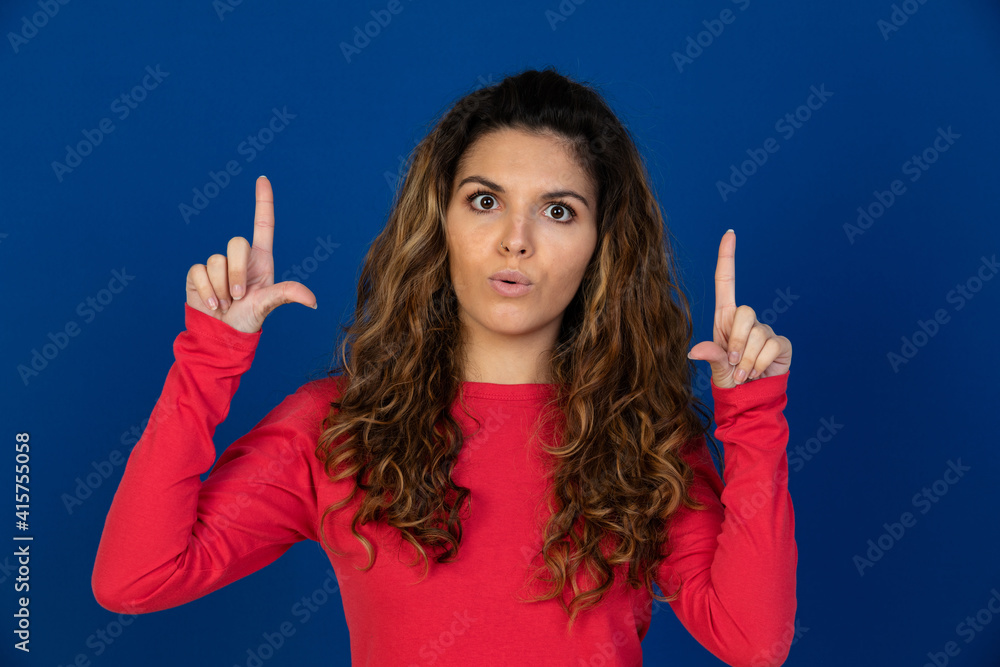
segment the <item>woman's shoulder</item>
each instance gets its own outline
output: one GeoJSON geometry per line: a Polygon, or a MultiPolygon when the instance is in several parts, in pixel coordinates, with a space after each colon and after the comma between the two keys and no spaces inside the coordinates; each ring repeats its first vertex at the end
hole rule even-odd
{"type": "Polygon", "coordinates": [[[302,405],[300,407],[308,412],[324,415],[329,413],[332,402],[336,400],[342,395],[345,380],[343,375],[330,375],[316,379],[310,380],[302,384],[286,399],[302,405]]]}

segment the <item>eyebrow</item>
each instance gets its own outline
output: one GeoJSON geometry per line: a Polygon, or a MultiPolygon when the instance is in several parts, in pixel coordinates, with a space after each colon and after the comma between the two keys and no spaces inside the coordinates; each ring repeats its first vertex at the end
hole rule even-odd
{"type": "MultiPolygon", "coordinates": [[[[457,185],[456,190],[460,189],[464,184],[472,182],[477,182],[502,194],[506,193],[505,189],[500,185],[481,176],[476,175],[472,175],[465,178],[457,185]]],[[[572,190],[559,190],[541,194],[541,198],[546,199],[561,197],[573,197],[579,199],[589,210],[590,206],[586,198],[572,190]]]]}

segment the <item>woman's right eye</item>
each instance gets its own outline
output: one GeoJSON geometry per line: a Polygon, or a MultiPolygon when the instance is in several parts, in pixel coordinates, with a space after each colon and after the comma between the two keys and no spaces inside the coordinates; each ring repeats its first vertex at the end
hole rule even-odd
{"type": "Polygon", "coordinates": [[[483,209],[479,208],[474,205],[471,205],[472,210],[478,213],[483,214],[494,209],[495,200],[492,194],[482,191],[476,191],[467,197],[467,201],[471,204],[477,197],[482,197],[480,204],[488,208],[483,209]]]}

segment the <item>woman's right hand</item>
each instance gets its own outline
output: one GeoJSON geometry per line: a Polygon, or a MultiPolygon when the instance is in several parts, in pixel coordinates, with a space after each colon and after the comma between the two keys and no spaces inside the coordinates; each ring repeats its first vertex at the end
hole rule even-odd
{"type": "Polygon", "coordinates": [[[272,252],[274,221],[273,193],[268,179],[262,175],[256,182],[256,205],[252,248],[245,238],[237,236],[230,239],[227,249],[228,255],[215,254],[209,257],[206,264],[195,264],[189,269],[186,282],[187,305],[222,321],[239,331],[253,333],[259,331],[266,316],[279,305],[294,301],[316,309],[316,298],[312,291],[299,282],[290,281],[274,284],[274,266],[272,252]]]}

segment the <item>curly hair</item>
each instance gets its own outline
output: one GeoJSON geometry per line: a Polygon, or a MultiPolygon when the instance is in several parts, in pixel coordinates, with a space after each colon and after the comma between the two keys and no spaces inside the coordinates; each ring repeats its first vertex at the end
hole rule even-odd
{"type": "Polygon", "coordinates": [[[706,434],[713,415],[691,391],[695,363],[687,358],[692,332],[690,309],[681,287],[660,210],[641,156],[630,134],[597,91],[550,68],[526,70],[460,97],[409,154],[387,221],[367,252],[359,280],[354,318],[338,343],[340,363],[326,372],[338,376],[339,396],[332,400],[315,453],[333,482],[353,477],[352,495],[325,509],[320,520],[321,543],[332,552],[321,529],[328,514],[348,504],[360,489],[364,494],[350,528],[368,554],[367,570],[376,562],[373,545],[357,531],[357,525],[380,520],[398,529],[423,559],[426,577],[429,548],[439,564],[455,560],[462,538],[461,507],[471,500],[471,489],[454,484],[451,476],[463,446],[463,431],[450,412],[463,381],[459,305],[450,278],[444,222],[456,172],[465,151],[484,133],[507,128],[559,136],[571,142],[573,155],[597,185],[598,240],[579,289],[565,310],[551,361],[551,376],[556,388],[532,435],[557,422],[561,443],[539,442],[552,459],[550,516],[539,552],[545,564],[534,572],[552,588],[534,601],[558,598],[572,625],[577,613],[598,604],[613,584],[614,568],[627,563],[627,583],[634,589],[642,583],[657,600],[672,601],[653,592],[653,574],[668,554],[668,518],[681,506],[704,509],[688,492],[694,472],[679,453],[706,434]],[[582,566],[596,579],[598,587],[580,593],[574,577],[582,566]],[[575,592],[568,606],[561,594],[569,579],[575,592]]]}

